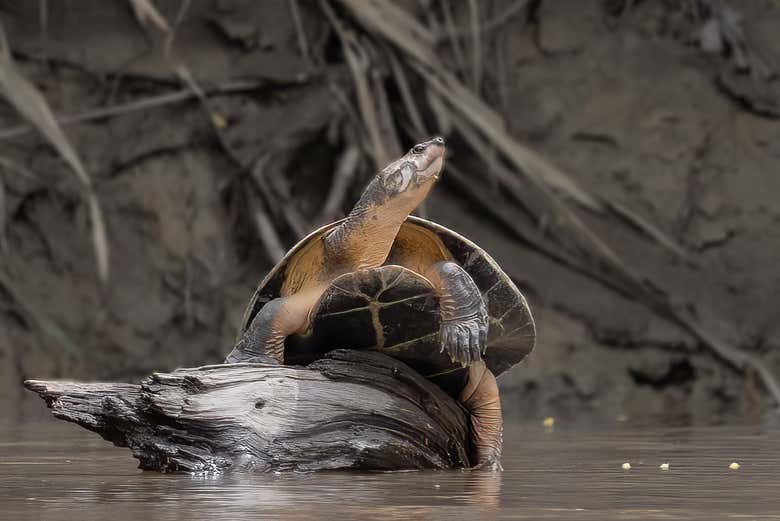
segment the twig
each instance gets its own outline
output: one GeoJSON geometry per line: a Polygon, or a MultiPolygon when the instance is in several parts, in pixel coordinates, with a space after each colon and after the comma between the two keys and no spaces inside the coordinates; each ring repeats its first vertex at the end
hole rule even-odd
{"type": "MultiPolygon", "coordinates": [[[[189,100],[197,96],[190,88],[156,96],[152,96],[139,100],[107,107],[88,110],[78,114],[58,116],[54,118],[63,127],[89,122],[105,118],[117,116],[189,100]]],[[[259,82],[240,81],[222,84],[205,90],[206,95],[234,93],[254,90],[262,87],[265,83],[259,82]]],[[[34,127],[27,125],[21,125],[0,131],[0,141],[19,137],[33,131],[34,127]]]]}
{"type": "Polygon", "coordinates": [[[16,285],[14,277],[9,274],[0,265],[0,284],[10,296],[13,301],[17,304],[22,316],[26,316],[31,323],[30,325],[43,333],[53,340],[71,356],[73,356],[80,352],[74,341],[53,321],[40,312],[35,304],[28,301],[16,285]]]}
{"type": "Polygon", "coordinates": [[[277,194],[272,192],[265,178],[268,165],[273,157],[273,152],[268,152],[257,159],[251,169],[251,179],[265,207],[271,210],[273,213],[280,214],[286,224],[297,238],[303,237],[307,232],[309,227],[306,221],[294,205],[287,201],[280,199],[277,194]]]}
{"type": "Polygon", "coordinates": [[[129,0],[131,6],[133,10],[137,20],[141,26],[146,27],[147,23],[153,25],[163,32],[166,33],[170,31],[169,25],[165,19],[154,6],[151,0],[129,0]]]}
{"type": "Polygon", "coordinates": [[[401,155],[401,147],[396,128],[385,85],[385,79],[377,68],[372,68],[371,76],[373,97],[374,101],[372,105],[376,107],[377,117],[380,134],[383,138],[383,144],[386,156],[386,161],[378,168],[383,168],[386,164],[401,155]]]}
{"type": "Polygon", "coordinates": [[[309,70],[313,68],[313,63],[309,52],[309,48],[299,8],[298,0],[289,0],[290,11],[296,33],[299,49],[305,65],[309,70]]]}
{"type": "Polygon", "coordinates": [[[397,47],[408,54],[419,63],[411,62],[412,67],[417,70],[421,77],[462,113],[506,155],[529,176],[533,176],[564,192],[580,204],[596,212],[603,211],[603,206],[598,200],[578,186],[569,176],[534,152],[514,140],[507,132],[502,118],[449,72],[443,69],[430,48],[423,42],[418,40],[404,27],[391,25],[381,9],[386,4],[380,4],[355,0],[340,0],[358,20],[372,30],[386,38],[397,47]]]}
{"type": "Polygon", "coordinates": [[[191,3],[191,0],[181,0],[174,23],[170,30],[166,31],[167,35],[164,45],[164,53],[167,58],[172,59],[173,55],[173,45],[178,29],[185,17],[191,3]]]}
{"type": "Polygon", "coordinates": [[[392,50],[388,50],[386,54],[389,58],[391,69],[403,103],[405,107],[410,121],[415,130],[414,134],[415,140],[422,139],[427,136],[422,116],[411,90],[406,74],[396,55],[392,50]]]}
{"type": "MultiPolygon", "coordinates": [[[[524,9],[528,3],[528,0],[516,0],[509,5],[499,14],[481,24],[480,29],[481,33],[487,33],[507,23],[524,9]]],[[[458,36],[465,36],[469,34],[473,31],[473,27],[459,27],[455,26],[452,30],[452,33],[447,33],[442,32],[435,35],[435,41],[440,42],[451,37],[451,34],[458,36]]]]}
{"type": "Polygon", "coordinates": [[[0,253],[5,255],[8,251],[6,234],[7,220],[6,196],[5,183],[3,176],[0,175],[0,253]]]}
{"type": "Polygon", "coordinates": [[[427,45],[432,45],[436,42],[429,30],[419,22],[416,17],[412,15],[404,8],[399,6],[398,2],[382,2],[381,7],[388,21],[392,24],[399,24],[403,26],[412,34],[414,38],[425,43],[427,45]]]}
{"type": "Polygon", "coordinates": [[[269,217],[265,207],[258,197],[249,196],[250,211],[254,219],[255,224],[259,237],[269,259],[275,263],[283,258],[286,250],[283,245],[275,228],[273,223],[269,217]]]}
{"type": "Polygon", "coordinates": [[[106,179],[112,180],[117,178],[134,168],[139,166],[148,161],[167,156],[175,155],[182,151],[209,145],[210,141],[201,138],[196,140],[188,140],[173,144],[168,144],[149,149],[126,160],[112,164],[105,176],[106,179]]]}
{"type": "Polygon", "coordinates": [[[674,312],[674,321],[685,329],[692,333],[694,337],[711,350],[716,356],[736,369],[743,372],[750,368],[757,373],[764,386],[778,406],[780,406],[780,387],[772,370],[768,368],[764,362],[755,356],[745,353],[722,342],[709,331],[704,328],[695,320],[687,314],[679,311],[674,312]]]}
{"type": "Polygon", "coordinates": [[[700,185],[702,170],[706,169],[704,164],[712,141],[712,133],[708,130],[705,134],[699,145],[694,149],[694,159],[687,173],[684,197],[679,210],[674,228],[674,235],[678,241],[682,242],[689,226],[697,210],[697,198],[700,185]]]}
{"type": "Polygon", "coordinates": [[[335,219],[340,214],[348,190],[357,173],[360,159],[360,151],[355,145],[349,145],[342,154],[340,158],[332,180],[331,187],[323,207],[322,211],[317,219],[318,223],[325,224],[335,219]]]}
{"type": "Polygon", "coordinates": [[[341,42],[345,57],[351,72],[358,101],[358,105],[362,120],[370,137],[373,159],[377,169],[383,168],[388,162],[392,160],[393,156],[386,146],[381,129],[380,116],[373,98],[367,77],[369,62],[366,53],[353,33],[344,27],[335,14],[327,0],[320,0],[323,10],[333,26],[341,42]]]}
{"type": "MultiPolygon", "coordinates": [[[[255,206],[253,213],[258,232],[270,258],[276,260],[280,258],[278,249],[284,250],[271,221],[265,215],[265,207],[273,207],[274,199],[268,191],[264,183],[259,183],[250,174],[257,173],[259,168],[262,176],[262,167],[260,161],[252,167],[244,163],[225,136],[221,125],[217,123],[219,120],[205,92],[200,86],[184,62],[175,58],[173,54],[173,46],[176,30],[183,20],[190,5],[190,0],[182,0],[173,28],[160,27],[166,36],[163,48],[164,54],[171,67],[183,83],[187,85],[193,96],[197,98],[221,149],[234,164],[252,180],[263,204],[255,206]]],[[[305,233],[306,227],[300,215],[295,208],[289,205],[282,205],[282,212],[289,226],[298,237],[305,233]]],[[[156,10],[149,0],[142,0],[148,5],[149,9],[156,10]]]]}
{"type": "Polygon", "coordinates": [[[603,204],[582,189],[567,175],[530,149],[517,143],[502,126],[490,122],[497,117],[492,110],[465,88],[454,78],[448,75],[442,81],[435,74],[419,65],[414,65],[420,74],[443,98],[448,100],[451,106],[465,117],[479,130],[528,177],[562,191],[587,208],[598,212],[603,209],[603,204]]]}
{"type": "Polygon", "coordinates": [[[0,25],[0,88],[13,108],[37,130],[68,165],[82,186],[84,199],[89,209],[92,228],[92,239],[99,279],[104,283],[108,282],[109,272],[109,248],[102,211],[94,190],[91,178],[77,153],[58,124],[50,107],[42,93],[16,69],[10,52],[2,25],[0,25]]]}
{"type": "Polygon", "coordinates": [[[453,114],[453,120],[455,127],[460,135],[482,159],[486,166],[484,174],[490,184],[495,187],[499,186],[508,191],[514,201],[522,206],[522,210],[526,212],[532,219],[538,219],[537,215],[541,214],[541,210],[537,208],[535,213],[530,207],[530,203],[539,199],[534,198],[520,178],[508,169],[491,150],[490,143],[481,136],[459,116],[453,114]]]}
{"type": "MultiPolygon", "coordinates": [[[[486,195],[481,191],[473,189],[473,181],[474,175],[468,175],[455,164],[449,163],[447,167],[447,179],[453,182],[468,199],[477,204],[482,212],[489,216],[506,230],[513,237],[523,245],[549,259],[553,262],[600,284],[629,300],[634,300],[635,296],[630,289],[619,284],[615,281],[579,262],[577,257],[565,251],[557,251],[550,246],[550,241],[545,238],[542,231],[537,227],[522,227],[522,221],[514,213],[510,214],[505,207],[486,195]]],[[[520,278],[511,265],[504,268],[511,277],[516,279],[520,278]]]]}
{"type": "Polygon", "coordinates": [[[19,164],[5,157],[0,156],[0,166],[5,168],[8,170],[13,171],[21,175],[31,179],[37,179],[40,177],[34,173],[34,172],[19,164]]]}
{"type": "Polygon", "coordinates": [[[40,31],[41,59],[45,64],[49,55],[48,51],[49,47],[48,42],[48,20],[49,16],[48,7],[48,0],[39,0],[38,8],[40,31]]]}
{"type": "Polygon", "coordinates": [[[444,20],[444,24],[449,40],[449,42],[453,52],[453,56],[457,69],[465,72],[466,68],[466,61],[464,52],[462,48],[457,34],[455,30],[455,25],[453,17],[451,5],[449,0],[441,0],[442,10],[444,20]]]}
{"type": "Polygon", "coordinates": [[[498,104],[502,112],[507,113],[509,106],[509,91],[510,79],[508,53],[509,55],[508,31],[502,30],[495,38],[494,42],[495,48],[495,79],[498,104]]]}
{"type": "Polygon", "coordinates": [[[482,56],[482,50],[479,17],[479,9],[477,0],[469,0],[469,8],[471,24],[472,54],[472,88],[476,94],[480,92],[482,72],[482,66],[481,62],[482,56]]]}
{"type": "Polygon", "coordinates": [[[629,224],[655,241],[661,246],[681,259],[690,263],[691,260],[688,254],[677,242],[672,239],[655,225],[623,205],[615,201],[605,200],[605,204],[615,215],[624,220],[629,224]]]}

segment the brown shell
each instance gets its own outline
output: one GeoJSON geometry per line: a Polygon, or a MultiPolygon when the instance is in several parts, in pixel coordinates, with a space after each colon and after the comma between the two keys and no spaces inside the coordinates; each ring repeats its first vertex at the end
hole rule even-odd
{"type": "MultiPolygon", "coordinates": [[[[315,356],[317,349],[353,348],[360,349],[379,349],[410,364],[423,374],[430,377],[459,370],[438,348],[438,305],[429,282],[419,273],[437,260],[454,260],[466,270],[479,288],[488,310],[490,321],[485,359],[489,367],[497,376],[519,362],[533,349],[535,341],[535,325],[525,298],[512,281],[486,252],[465,237],[428,220],[410,216],[400,230],[386,264],[394,269],[383,269],[374,274],[345,274],[333,281],[319,302],[313,316],[312,331],[305,336],[288,337],[284,358],[291,363],[307,363],[306,355],[315,356]],[[382,314],[371,316],[363,312],[371,305],[382,308],[382,314]],[[404,266],[404,270],[396,269],[397,265],[404,266]],[[377,334],[377,322],[382,328],[377,334]]],[[[265,303],[286,293],[290,277],[298,281],[317,277],[317,273],[300,273],[301,270],[316,270],[328,260],[323,258],[322,236],[342,221],[337,221],[314,231],[298,243],[269,273],[260,284],[247,308],[242,325],[242,333],[265,303]]]]}

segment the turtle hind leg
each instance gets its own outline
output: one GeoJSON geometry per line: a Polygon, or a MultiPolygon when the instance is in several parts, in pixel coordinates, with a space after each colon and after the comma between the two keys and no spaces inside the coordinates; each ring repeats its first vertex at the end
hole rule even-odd
{"type": "Polygon", "coordinates": [[[469,412],[470,424],[470,438],[472,450],[472,462],[475,467],[493,470],[502,470],[500,462],[503,442],[502,438],[503,426],[502,414],[498,387],[495,377],[484,362],[476,362],[469,367],[468,382],[459,395],[459,400],[469,412]]]}
{"type": "Polygon", "coordinates": [[[458,264],[448,261],[442,261],[433,265],[425,274],[436,290],[441,310],[441,350],[446,351],[454,362],[458,362],[465,367],[482,359],[481,355],[485,351],[488,327],[488,313],[480,292],[470,275],[458,264]]]}
{"type": "Polygon", "coordinates": [[[279,363],[284,363],[284,345],[286,337],[303,329],[307,322],[311,302],[302,295],[293,295],[289,297],[279,298],[270,301],[258,312],[245,332],[225,359],[225,363],[232,363],[258,361],[267,361],[268,356],[279,363]]]}

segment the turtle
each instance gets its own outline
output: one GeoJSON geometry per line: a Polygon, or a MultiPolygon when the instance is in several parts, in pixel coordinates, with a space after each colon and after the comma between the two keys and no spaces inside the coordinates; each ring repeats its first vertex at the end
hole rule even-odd
{"type": "Polygon", "coordinates": [[[502,444],[502,416],[496,377],[525,358],[535,346],[536,326],[524,295],[490,255],[472,241],[437,223],[411,215],[437,182],[443,170],[446,147],[442,136],[417,144],[374,176],[348,216],[315,230],[296,244],[260,282],[243,315],[239,337],[224,363],[267,361],[304,366],[336,348],[376,350],[406,363],[458,400],[469,414],[471,465],[499,469],[502,444]]]}

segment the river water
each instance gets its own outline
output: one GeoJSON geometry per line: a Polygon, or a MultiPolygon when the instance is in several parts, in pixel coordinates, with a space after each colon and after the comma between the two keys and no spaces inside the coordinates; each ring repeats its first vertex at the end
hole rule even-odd
{"type": "Polygon", "coordinates": [[[336,472],[301,474],[166,475],[139,471],[128,450],[116,448],[88,431],[53,419],[45,422],[0,427],[0,519],[12,521],[41,520],[124,520],[345,519],[580,519],[595,520],[644,519],[780,519],[780,429],[763,427],[668,427],[616,424],[599,428],[568,427],[560,420],[553,430],[536,423],[507,425],[505,435],[504,472],[440,471],[381,473],[336,472]],[[740,464],[738,471],[728,468],[733,461],[740,464]],[[629,471],[621,468],[625,461],[633,465],[629,471]],[[668,472],[658,468],[668,462],[668,472]]]}

